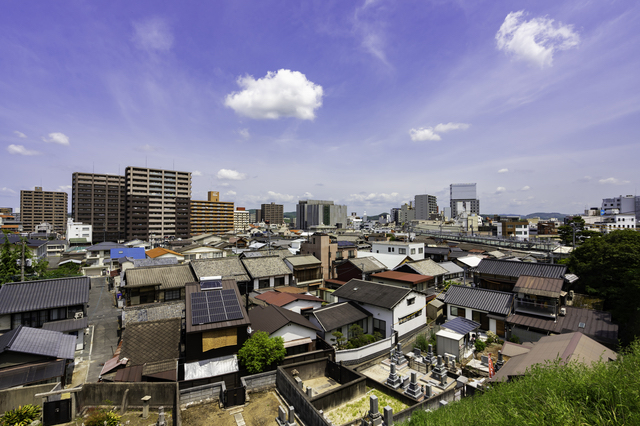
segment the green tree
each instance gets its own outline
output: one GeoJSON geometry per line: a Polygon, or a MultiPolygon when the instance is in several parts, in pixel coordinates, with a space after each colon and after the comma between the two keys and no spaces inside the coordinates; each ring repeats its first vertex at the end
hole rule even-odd
{"type": "Polygon", "coordinates": [[[338,350],[345,349],[347,341],[347,338],[341,332],[337,331],[336,331],[331,334],[334,336],[332,339],[335,343],[338,350]]]}
{"type": "MultiPolygon", "coordinates": [[[[5,231],[5,238],[0,251],[0,284],[16,281],[20,280],[21,269],[20,262],[22,255],[22,244],[12,245],[9,241],[7,233],[5,231]]],[[[25,248],[24,256],[25,258],[25,280],[41,279],[46,277],[48,265],[48,261],[35,258],[30,249],[25,248]]],[[[26,244],[26,239],[23,238],[20,240],[26,244]]]]}
{"type": "Polygon", "coordinates": [[[585,229],[585,220],[580,216],[574,216],[573,218],[569,219],[566,225],[558,226],[558,234],[561,240],[564,245],[573,246],[573,240],[574,226],[575,224],[575,240],[576,246],[578,246],[588,239],[599,237],[603,234],[599,233],[601,232],[588,230],[585,229]]]}
{"type": "Polygon", "coordinates": [[[276,337],[270,338],[266,332],[262,331],[257,331],[248,339],[247,339],[238,353],[239,358],[243,364],[251,374],[255,374],[263,372],[266,367],[275,363],[283,360],[286,354],[286,350],[284,347],[284,341],[282,337],[276,337]]]}
{"type": "Polygon", "coordinates": [[[604,309],[611,312],[614,320],[620,326],[619,335],[625,345],[631,342],[635,336],[640,336],[640,263],[640,233],[631,229],[614,231],[600,238],[588,239],[571,254],[568,265],[569,269],[580,278],[578,282],[579,290],[604,299],[604,309]]]}

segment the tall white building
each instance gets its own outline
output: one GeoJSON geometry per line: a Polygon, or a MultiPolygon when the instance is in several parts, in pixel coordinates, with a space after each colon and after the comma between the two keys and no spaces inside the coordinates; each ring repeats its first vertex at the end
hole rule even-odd
{"type": "Polygon", "coordinates": [[[608,215],[614,209],[618,210],[619,214],[634,214],[637,222],[640,220],[640,196],[627,195],[625,196],[620,195],[619,197],[611,198],[606,198],[602,200],[602,204],[601,209],[605,211],[608,215]]]}
{"type": "Polygon", "coordinates": [[[249,228],[250,218],[250,212],[243,207],[237,207],[234,213],[234,231],[244,231],[249,228]]]}
{"type": "Polygon", "coordinates": [[[458,208],[459,203],[463,203],[459,205],[464,206],[465,210],[468,214],[474,213],[480,215],[480,204],[476,194],[476,183],[465,183],[461,184],[450,184],[450,205],[452,218],[457,217],[460,212],[458,208]]]}
{"type": "Polygon", "coordinates": [[[347,205],[335,205],[333,201],[317,200],[300,200],[296,208],[296,226],[300,229],[308,230],[313,226],[323,225],[328,226],[335,226],[343,229],[347,227],[347,205]]]}
{"type": "Polygon", "coordinates": [[[415,220],[429,220],[431,214],[438,214],[437,197],[432,195],[426,194],[421,195],[415,195],[414,203],[415,207],[415,220]]]}
{"type": "Polygon", "coordinates": [[[76,239],[80,238],[85,239],[87,243],[92,244],[92,225],[88,224],[84,224],[81,222],[74,222],[72,218],[68,218],[67,222],[66,237],[67,241],[71,241],[71,239],[76,239]]]}

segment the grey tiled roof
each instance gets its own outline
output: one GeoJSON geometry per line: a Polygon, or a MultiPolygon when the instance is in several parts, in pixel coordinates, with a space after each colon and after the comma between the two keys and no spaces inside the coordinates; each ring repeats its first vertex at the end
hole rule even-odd
{"type": "Polygon", "coordinates": [[[269,305],[264,307],[258,306],[251,309],[248,313],[252,325],[254,329],[267,332],[269,335],[290,323],[297,324],[313,330],[317,330],[317,327],[310,322],[305,317],[298,313],[273,305],[269,305]]]}
{"type": "Polygon", "coordinates": [[[223,280],[229,279],[233,279],[237,282],[251,281],[241,261],[238,257],[223,257],[223,258],[192,260],[190,264],[199,280],[203,277],[217,276],[221,276],[223,280]]]}
{"type": "Polygon", "coordinates": [[[438,265],[447,270],[449,274],[457,273],[461,273],[464,272],[464,269],[454,263],[449,261],[450,262],[446,262],[438,263],[440,264],[438,265]]]}
{"type": "Polygon", "coordinates": [[[455,285],[451,285],[446,293],[445,303],[481,311],[502,315],[507,315],[511,313],[514,294],[505,292],[455,285]]]}
{"type": "Polygon", "coordinates": [[[68,278],[21,282],[23,283],[9,283],[5,284],[0,287],[0,314],[4,314],[24,312],[61,307],[85,304],[89,299],[89,293],[90,277],[75,277],[68,278]]]}
{"type": "Polygon", "coordinates": [[[357,302],[360,302],[375,306],[391,309],[408,295],[412,290],[408,288],[353,279],[343,285],[337,290],[332,293],[333,296],[357,302]]]}
{"type": "Polygon", "coordinates": [[[410,272],[405,269],[410,269],[420,274],[434,277],[446,274],[449,272],[437,263],[430,259],[425,259],[423,260],[406,263],[395,268],[395,270],[401,270],[406,272],[410,272]]]}
{"type": "Polygon", "coordinates": [[[242,259],[242,262],[249,274],[253,278],[260,278],[283,275],[287,275],[292,273],[291,270],[287,267],[282,258],[278,256],[265,256],[267,257],[253,258],[248,258],[242,259]]]}
{"type": "Polygon", "coordinates": [[[195,282],[196,278],[188,264],[182,265],[157,266],[136,268],[125,270],[125,276],[126,288],[152,286],[159,285],[161,290],[184,287],[186,283],[195,282]]]}
{"type": "Polygon", "coordinates": [[[71,335],[66,335],[60,332],[21,326],[15,330],[13,337],[4,348],[0,348],[0,351],[8,351],[45,356],[63,359],[74,359],[76,343],[76,337],[71,335]]]}
{"type": "Polygon", "coordinates": [[[366,273],[373,273],[383,271],[387,269],[385,265],[380,262],[380,261],[373,257],[366,257],[362,258],[352,259],[347,260],[359,269],[358,270],[362,271],[366,273]]]}
{"type": "Polygon", "coordinates": [[[565,265],[523,262],[515,262],[506,260],[486,259],[482,259],[476,269],[476,273],[518,278],[522,275],[535,277],[558,278],[562,280],[567,268],[565,265]]]}
{"type": "Polygon", "coordinates": [[[370,312],[354,303],[350,302],[342,302],[344,303],[331,304],[313,311],[312,313],[316,318],[325,332],[327,332],[343,326],[348,325],[366,318],[373,315],[370,312]]]}
{"type": "Polygon", "coordinates": [[[286,262],[289,262],[293,267],[300,266],[313,266],[320,265],[321,261],[316,258],[315,256],[311,255],[299,255],[297,256],[292,256],[286,257],[286,262]]]}
{"type": "Polygon", "coordinates": [[[122,327],[125,328],[130,324],[149,321],[154,321],[163,319],[180,318],[184,317],[185,304],[184,301],[177,301],[173,302],[169,302],[125,307],[122,313],[122,327]]]}
{"type": "Polygon", "coordinates": [[[69,319],[57,321],[48,322],[43,324],[42,328],[48,330],[63,332],[80,330],[84,329],[88,327],[88,317],[84,317],[79,319],[69,319]]]}
{"type": "Polygon", "coordinates": [[[122,344],[120,359],[128,358],[128,366],[140,365],[153,362],[171,360],[179,358],[180,348],[181,318],[170,319],[144,322],[131,324],[123,331],[122,344]]]}
{"type": "Polygon", "coordinates": [[[143,259],[133,259],[134,267],[158,266],[163,265],[172,265],[178,263],[178,259],[175,257],[169,257],[165,258],[143,259]]]}

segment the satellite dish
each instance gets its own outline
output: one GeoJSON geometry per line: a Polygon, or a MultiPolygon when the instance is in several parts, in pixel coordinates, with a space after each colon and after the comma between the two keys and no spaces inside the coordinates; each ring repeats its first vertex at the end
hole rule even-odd
{"type": "Polygon", "coordinates": [[[251,335],[253,331],[251,327],[252,326],[248,326],[247,328],[247,332],[250,336],[251,335]]]}

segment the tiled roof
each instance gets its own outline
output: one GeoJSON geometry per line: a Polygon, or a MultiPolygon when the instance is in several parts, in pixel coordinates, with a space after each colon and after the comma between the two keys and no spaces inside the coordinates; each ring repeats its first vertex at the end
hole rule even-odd
{"type": "Polygon", "coordinates": [[[261,278],[282,275],[287,275],[293,273],[279,256],[264,256],[266,257],[254,258],[248,258],[242,259],[242,262],[252,278],[261,278]]]}
{"type": "Polygon", "coordinates": [[[443,275],[448,273],[448,271],[437,263],[430,259],[419,260],[421,261],[410,262],[406,263],[395,268],[396,271],[400,269],[404,270],[408,268],[420,274],[424,275],[433,276],[433,277],[443,275]]]}
{"type": "Polygon", "coordinates": [[[222,258],[210,259],[192,260],[190,264],[199,280],[203,277],[221,276],[223,280],[232,279],[238,282],[243,282],[251,280],[239,257],[224,257],[222,258]]]}
{"type": "Polygon", "coordinates": [[[505,292],[455,285],[451,285],[446,293],[445,303],[481,311],[486,311],[490,313],[494,313],[500,315],[507,315],[511,313],[514,294],[505,292]]]}
{"type": "Polygon", "coordinates": [[[159,285],[161,290],[172,289],[183,287],[188,283],[196,281],[196,278],[188,264],[186,265],[154,266],[150,267],[133,268],[125,271],[125,288],[137,287],[154,286],[159,285]]]}
{"type": "Polygon", "coordinates": [[[252,327],[257,330],[264,331],[270,334],[276,331],[290,323],[294,323],[313,330],[318,330],[316,326],[300,314],[274,305],[255,307],[248,312],[252,327]]]}
{"type": "Polygon", "coordinates": [[[316,258],[315,256],[311,255],[299,255],[297,256],[292,256],[286,257],[286,261],[290,263],[293,267],[302,266],[317,266],[321,264],[321,261],[316,258]]]}
{"type": "Polygon", "coordinates": [[[554,298],[559,298],[563,285],[563,279],[557,278],[533,277],[521,275],[518,279],[513,289],[513,293],[522,293],[542,296],[554,298]]]}
{"type": "Polygon", "coordinates": [[[517,278],[523,275],[535,277],[558,278],[562,279],[567,269],[566,265],[523,262],[515,262],[506,260],[486,259],[482,259],[476,269],[477,273],[483,274],[517,278]]]}
{"type": "Polygon", "coordinates": [[[0,314],[4,314],[24,312],[61,307],[85,304],[89,299],[89,293],[90,277],[74,277],[72,278],[66,278],[23,282],[19,283],[9,283],[5,284],[0,287],[0,314]]]}
{"type": "Polygon", "coordinates": [[[352,279],[332,293],[333,296],[357,302],[361,302],[375,306],[391,309],[408,295],[412,290],[407,288],[361,280],[352,279]]]}
{"type": "Polygon", "coordinates": [[[156,247],[156,248],[146,251],[146,256],[153,259],[163,255],[170,254],[181,257],[185,257],[183,255],[174,251],[164,248],[160,247],[156,247]]]}
{"type": "Polygon", "coordinates": [[[267,291],[255,297],[258,299],[264,301],[269,304],[281,307],[286,305],[294,301],[299,300],[304,300],[318,302],[323,302],[323,300],[315,296],[303,294],[299,294],[285,293],[273,291],[267,291]]]}
{"type": "Polygon", "coordinates": [[[130,324],[149,321],[154,321],[163,319],[180,318],[184,318],[185,305],[184,301],[175,301],[171,302],[168,302],[125,307],[122,312],[122,328],[126,328],[130,324]]]}
{"type": "Polygon", "coordinates": [[[144,259],[134,259],[133,261],[134,267],[156,266],[165,265],[172,265],[178,263],[178,259],[174,257],[168,257],[166,258],[144,259]]]}
{"type": "Polygon", "coordinates": [[[405,282],[415,285],[421,283],[429,281],[434,278],[433,277],[396,271],[385,271],[371,275],[371,279],[381,278],[386,279],[405,282]]]}
{"type": "Polygon", "coordinates": [[[61,332],[66,332],[71,331],[82,330],[88,327],[88,317],[84,317],[77,319],[69,319],[44,323],[42,326],[43,329],[61,332]]]}
{"type": "Polygon", "coordinates": [[[123,341],[120,359],[125,358],[129,358],[128,366],[140,365],[152,362],[170,360],[179,358],[180,350],[181,318],[135,323],[130,324],[123,332],[122,341],[123,341]]]}
{"type": "Polygon", "coordinates": [[[87,248],[87,251],[110,251],[111,249],[115,249],[128,248],[124,245],[113,242],[102,242],[91,246],[87,248]]]}
{"type": "Polygon", "coordinates": [[[444,255],[448,255],[450,251],[449,247],[428,247],[428,246],[424,248],[424,252],[425,254],[444,255]]]}
{"type": "Polygon", "coordinates": [[[349,259],[348,262],[355,266],[357,269],[366,273],[372,273],[384,271],[387,269],[385,265],[380,262],[380,261],[373,257],[365,257],[363,258],[349,259]]]}
{"type": "Polygon", "coordinates": [[[326,332],[342,327],[372,316],[372,314],[365,309],[352,302],[341,302],[343,303],[331,304],[313,311],[312,313],[326,332]]]}
{"type": "Polygon", "coordinates": [[[66,335],[60,332],[21,326],[11,331],[10,338],[0,349],[0,352],[7,351],[45,356],[62,359],[74,359],[76,343],[76,337],[71,335],[66,335]]]}
{"type": "Polygon", "coordinates": [[[449,274],[460,273],[464,272],[464,270],[459,266],[454,263],[455,262],[443,262],[439,263],[440,266],[448,271],[449,274]]]}

